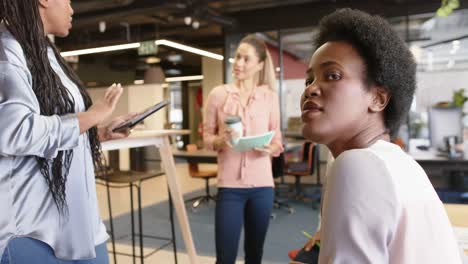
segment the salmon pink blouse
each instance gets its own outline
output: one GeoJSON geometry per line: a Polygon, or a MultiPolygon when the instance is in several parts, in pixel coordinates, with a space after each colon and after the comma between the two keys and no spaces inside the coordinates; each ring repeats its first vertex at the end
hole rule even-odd
{"type": "MultiPolygon", "coordinates": [[[[268,88],[265,84],[255,88],[245,107],[241,104],[239,91],[234,85],[222,85],[214,88],[210,93],[205,106],[204,117],[204,146],[208,149],[213,149],[213,143],[216,137],[224,134],[226,127],[224,123],[225,117],[232,115],[237,115],[241,117],[243,128],[243,136],[252,136],[262,134],[273,130],[275,133],[271,143],[277,146],[278,150],[272,156],[277,156],[283,151],[282,142],[282,137],[280,127],[280,118],[279,99],[277,93],[268,88]]],[[[272,158],[257,151],[238,152],[229,147],[226,147],[218,152],[218,187],[240,188],[263,187],[273,187],[274,183],[272,175],[271,159],[272,158]]]]}

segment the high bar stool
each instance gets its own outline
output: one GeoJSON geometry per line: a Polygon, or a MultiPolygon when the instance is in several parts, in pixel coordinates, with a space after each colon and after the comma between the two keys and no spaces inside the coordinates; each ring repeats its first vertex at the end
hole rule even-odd
{"type": "Polygon", "coordinates": [[[176,264],[178,263],[177,258],[177,252],[175,236],[173,212],[172,199],[169,190],[169,205],[171,229],[171,234],[172,238],[161,237],[157,236],[143,235],[143,228],[141,202],[141,185],[144,181],[163,175],[164,171],[150,171],[146,172],[134,171],[122,171],[113,169],[109,169],[105,175],[101,173],[96,173],[97,184],[106,186],[108,203],[112,250],[114,263],[117,264],[116,254],[132,256],[134,264],[136,263],[136,258],[140,257],[140,263],[144,264],[144,259],[171,244],[173,244],[174,258],[176,264]],[[130,191],[131,221],[132,255],[125,253],[115,251],[115,239],[110,192],[110,188],[125,188],[129,187],[130,191]],[[143,252],[143,237],[168,241],[145,256],[143,252]],[[139,234],[135,234],[134,215],[133,188],[136,187],[138,200],[138,230],[139,234]],[[139,236],[140,253],[136,256],[135,243],[135,236],[139,236]]]}

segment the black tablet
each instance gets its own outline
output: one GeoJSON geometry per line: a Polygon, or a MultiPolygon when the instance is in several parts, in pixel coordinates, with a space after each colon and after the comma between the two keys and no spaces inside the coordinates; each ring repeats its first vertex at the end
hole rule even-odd
{"type": "Polygon", "coordinates": [[[297,261],[301,263],[308,264],[316,264],[318,263],[320,248],[316,245],[314,245],[311,249],[310,251],[305,251],[304,247],[300,250],[294,259],[294,261],[297,261]]]}
{"type": "Polygon", "coordinates": [[[141,112],[142,113],[133,118],[123,123],[117,127],[112,130],[114,132],[118,132],[119,130],[123,130],[128,128],[132,128],[137,124],[142,121],[147,117],[161,109],[166,106],[171,102],[167,100],[164,100],[148,108],[141,112]]]}

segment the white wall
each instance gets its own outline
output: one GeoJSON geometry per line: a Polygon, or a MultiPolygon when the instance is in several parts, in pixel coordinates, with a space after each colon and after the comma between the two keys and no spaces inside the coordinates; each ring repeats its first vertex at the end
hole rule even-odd
{"type": "MultiPolygon", "coordinates": [[[[452,101],[452,97],[453,91],[461,88],[465,88],[465,94],[468,95],[468,71],[451,71],[443,72],[440,71],[436,72],[417,72],[416,109],[417,112],[427,111],[428,107],[433,105],[438,102],[443,101],[452,101]]],[[[468,104],[465,104],[465,112],[468,112],[468,104]]]]}
{"type": "Polygon", "coordinates": [[[304,89],[304,79],[292,79],[290,80],[286,80],[283,82],[282,93],[282,127],[286,130],[288,130],[288,119],[291,117],[301,117],[300,102],[300,98],[304,89]]]}
{"type": "MultiPolygon", "coordinates": [[[[163,100],[165,95],[164,94],[165,88],[158,84],[148,84],[144,85],[132,85],[127,87],[128,93],[128,112],[140,112],[145,109],[163,100]]],[[[164,129],[164,126],[167,121],[167,107],[164,107],[156,113],[152,115],[145,119],[144,124],[145,129],[155,130],[159,130],[164,129]]]]}
{"type": "MultiPolygon", "coordinates": [[[[128,113],[128,88],[124,87],[122,96],[117,105],[113,117],[116,116],[123,115],[127,113],[128,113]]],[[[100,88],[95,88],[87,89],[87,91],[90,95],[94,103],[96,101],[103,97],[107,88],[108,87],[98,87],[100,88]]]]}
{"type": "Polygon", "coordinates": [[[300,99],[305,87],[304,85],[305,79],[294,79],[290,80],[285,80],[283,83],[283,100],[284,118],[286,121],[288,117],[298,117],[301,115],[300,104],[300,99]]]}
{"type": "Polygon", "coordinates": [[[215,87],[223,84],[223,61],[221,61],[206,57],[202,57],[202,73],[204,77],[202,81],[203,97],[204,104],[210,91],[215,87]]]}
{"type": "MultiPolygon", "coordinates": [[[[115,111],[111,118],[121,115],[124,115],[130,112],[139,112],[154,104],[164,99],[164,88],[158,84],[146,84],[144,85],[137,85],[125,86],[123,93],[118,103],[115,111]]],[[[164,125],[167,121],[167,109],[163,108],[154,114],[145,119],[144,124],[144,129],[151,129],[156,130],[163,129],[164,125]]],[[[129,161],[129,149],[120,150],[120,170],[127,170],[130,168],[129,161]]],[[[87,89],[93,101],[99,100],[104,94],[107,87],[102,87],[98,88],[87,89]]]]}
{"type": "MultiPolygon", "coordinates": [[[[468,97],[468,71],[451,71],[443,72],[440,71],[436,72],[417,72],[417,88],[415,96],[416,100],[416,111],[421,112],[426,111],[428,107],[442,101],[451,101],[452,97],[453,91],[461,88],[465,88],[465,93],[468,97]]],[[[304,89],[304,79],[296,79],[294,80],[288,80],[284,81],[283,92],[284,122],[287,122],[287,118],[301,115],[299,103],[300,97],[304,89]]],[[[468,103],[466,103],[464,111],[468,113],[468,103]]]]}
{"type": "MultiPolygon", "coordinates": [[[[123,93],[118,103],[115,111],[111,118],[121,115],[124,115],[130,112],[140,112],[148,107],[157,103],[164,99],[164,88],[157,84],[149,84],[145,85],[132,85],[123,87],[123,93]]],[[[154,114],[145,119],[144,124],[144,129],[162,129],[166,121],[167,109],[163,108],[154,114]]],[[[98,88],[87,89],[93,101],[99,100],[104,94],[107,87],[102,87],[98,88]]]]}
{"type": "MultiPolygon", "coordinates": [[[[468,94],[468,71],[451,71],[449,72],[417,72],[417,88],[416,93],[417,111],[425,111],[427,107],[441,101],[451,101],[452,97],[453,91],[463,87],[467,96],[468,94]]],[[[284,93],[285,110],[288,116],[300,116],[299,100],[304,88],[304,79],[297,79],[293,80],[285,80],[283,95],[284,93]]]]}

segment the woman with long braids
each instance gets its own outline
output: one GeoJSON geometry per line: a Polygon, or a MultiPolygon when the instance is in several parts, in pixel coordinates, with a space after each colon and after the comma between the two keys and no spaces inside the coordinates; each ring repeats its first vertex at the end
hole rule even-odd
{"type": "Polygon", "coordinates": [[[73,12],[69,0],[0,0],[0,213],[0,264],[15,263],[108,263],[106,243],[108,236],[99,215],[94,179],[94,166],[101,168],[100,141],[128,136],[128,131],[121,133],[112,133],[112,128],[133,115],[116,118],[106,126],[101,125],[113,112],[122,92],[121,85],[113,85],[108,88],[104,96],[93,104],[85,88],[48,38],[47,33],[63,38],[69,34],[73,12]]]}

